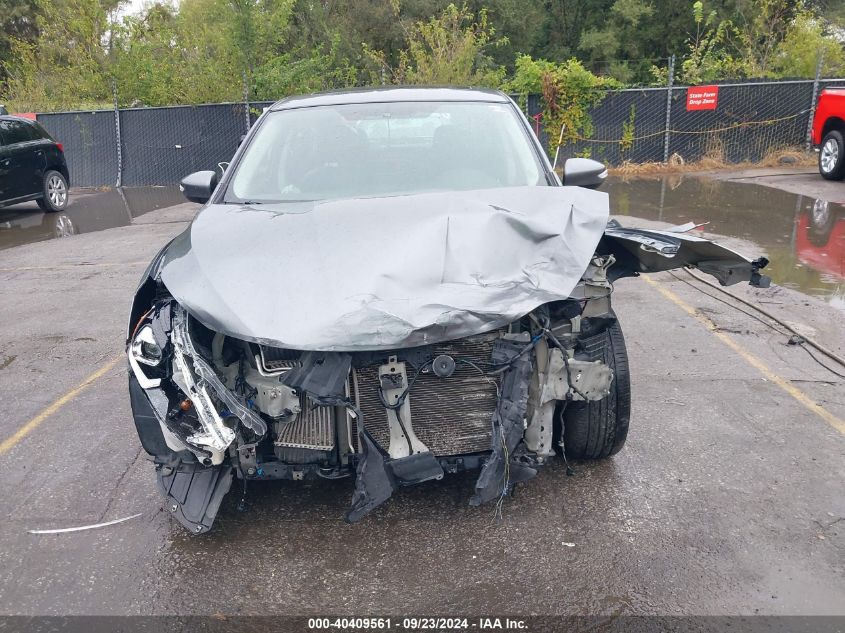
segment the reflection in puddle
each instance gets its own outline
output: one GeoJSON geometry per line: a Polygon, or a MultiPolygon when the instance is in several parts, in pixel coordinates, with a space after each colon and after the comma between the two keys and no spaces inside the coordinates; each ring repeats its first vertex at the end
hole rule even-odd
{"type": "Polygon", "coordinates": [[[72,219],[68,216],[64,214],[60,214],[56,216],[55,231],[55,238],[67,237],[78,233],[77,230],[73,223],[72,219]]]}
{"type": "Polygon", "coordinates": [[[602,189],[610,194],[611,213],[665,222],[669,225],[708,222],[706,232],[749,240],[764,248],[771,262],[765,271],[776,283],[823,299],[836,307],[845,310],[845,206],[757,185],[713,180],[686,175],[670,175],[665,177],[632,179],[610,178],[602,189]]]}
{"type": "Polygon", "coordinates": [[[72,190],[67,209],[60,213],[45,213],[33,202],[0,209],[0,250],[24,244],[88,233],[130,224],[133,219],[153,210],[171,206],[185,202],[177,186],[112,189],[102,191],[92,190],[72,190]]]}

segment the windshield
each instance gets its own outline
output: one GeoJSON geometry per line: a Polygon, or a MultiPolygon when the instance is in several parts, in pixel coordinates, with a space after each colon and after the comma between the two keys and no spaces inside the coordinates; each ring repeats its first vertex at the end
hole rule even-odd
{"type": "Polygon", "coordinates": [[[409,194],[423,192],[542,185],[547,184],[542,166],[515,109],[510,104],[479,102],[399,102],[310,107],[268,113],[239,163],[223,199],[228,202],[277,202],[409,194]]]}

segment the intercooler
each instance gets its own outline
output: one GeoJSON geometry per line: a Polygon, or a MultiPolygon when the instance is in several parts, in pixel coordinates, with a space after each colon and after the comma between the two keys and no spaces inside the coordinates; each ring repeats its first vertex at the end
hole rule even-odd
{"type": "MultiPolygon", "coordinates": [[[[433,356],[448,355],[456,361],[455,372],[450,376],[442,379],[430,370],[420,372],[410,391],[408,399],[414,433],[435,455],[446,456],[491,450],[491,416],[497,404],[497,379],[484,374],[482,370],[489,368],[493,341],[500,336],[499,331],[476,336],[433,346],[433,356]]],[[[379,400],[379,367],[382,361],[353,369],[352,395],[363,414],[366,427],[380,446],[387,450],[390,437],[386,410],[379,400]]],[[[408,380],[412,379],[418,368],[407,365],[408,380]]]]}

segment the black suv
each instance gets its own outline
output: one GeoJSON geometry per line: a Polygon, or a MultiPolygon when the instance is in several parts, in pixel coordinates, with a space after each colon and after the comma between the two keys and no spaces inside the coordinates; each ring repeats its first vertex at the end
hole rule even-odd
{"type": "Polygon", "coordinates": [[[68,201],[69,174],[61,143],[56,142],[39,123],[28,119],[11,116],[0,116],[0,208],[34,199],[44,211],[55,212],[66,208],[68,201]]]}

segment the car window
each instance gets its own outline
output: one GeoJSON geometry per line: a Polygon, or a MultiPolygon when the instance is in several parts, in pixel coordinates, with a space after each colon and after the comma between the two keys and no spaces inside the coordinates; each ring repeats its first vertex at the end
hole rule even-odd
{"type": "Polygon", "coordinates": [[[224,199],[230,201],[276,202],[408,194],[421,192],[546,185],[545,173],[525,127],[511,104],[484,102],[399,102],[310,107],[268,113],[236,168],[224,199]]]}
{"type": "Polygon", "coordinates": [[[0,132],[3,136],[7,145],[29,141],[34,139],[34,131],[31,126],[23,122],[14,120],[4,120],[0,122],[0,132]]]}
{"type": "Polygon", "coordinates": [[[37,128],[35,122],[22,122],[23,130],[22,134],[26,135],[27,139],[31,141],[36,140],[42,140],[43,138],[40,132],[37,128]]]}
{"type": "Polygon", "coordinates": [[[37,140],[47,139],[48,140],[53,140],[50,134],[36,121],[32,121],[31,126],[34,133],[34,138],[37,140]]]}

